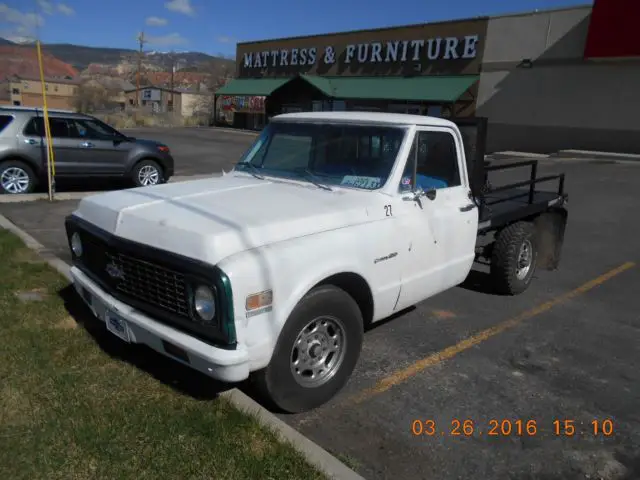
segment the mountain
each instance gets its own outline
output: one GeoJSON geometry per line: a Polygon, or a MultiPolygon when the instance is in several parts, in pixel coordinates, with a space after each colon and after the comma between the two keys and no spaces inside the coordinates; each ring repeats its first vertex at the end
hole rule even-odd
{"type": "MultiPolygon", "coordinates": [[[[85,70],[91,65],[98,65],[102,67],[115,67],[137,63],[137,52],[132,49],[126,49],[103,47],[93,47],[70,44],[42,44],[43,52],[47,53],[81,72],[85,70]]],[[[146,70],[153,71],[165,71],[170,70],[172,64],[178,65],[181,70],[212,73],[235,70],[235,60],[218,56],[213,56],[199,52],[159,52],[154,51],[145,53],[143,63],[146,70]]],[[[0,37],[0,45],[7,45],[17,48],[33,49],[33,45],[19,45],[0,37]]],[[[0,57],[0,65],[3,61],[3,57],[0,57]]]]}
{"type": "MultiPolygon", "coordinates": [[[[33,78],[39,78],[39,69],[36,49],[33,46],[29,47],[21,45],[2,43],[0,47],[0,79],[16,75],[20,77],[33,78]]],[[[74,67],[53,56],[47,52],[43,52],[42,59],[45,76],[50,77],[76,77],[79,73],[74,67]]]]}
{"type": "MultiPolygon", "coordinates": [[[[82,71],[86,69],[90,64],[95,64],[115,66],[125,62],[130,62],[138,56],[136,50],[102,47],[92,47],[69,44],[43,44],[43,50],[82,71]]],[[[196,67],[206,64],[223,64],[235,70],[235,61],[198,52],[154,52],[145,52],[144,62],[163,69],[170,65],[173,57],[174,62],[180,62],[180,66],[185,68],[196,67]]]]}

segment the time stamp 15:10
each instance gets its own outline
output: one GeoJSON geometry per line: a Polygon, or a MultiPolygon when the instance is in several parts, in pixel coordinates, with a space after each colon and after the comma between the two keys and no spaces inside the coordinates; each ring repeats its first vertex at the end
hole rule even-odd
{"type": "Polygon", "coordinates": [[[454,436],[467,437],[484,435],[493,437],[522,436],[534,436],[542,434],[549,434],[560,437],[593,436],[610,437],[614,435],[614,422],[609,419],[600,420],[596,419],[587,422],[583,422],[570,419],[555,419],[543,425],[535,419],[522,420],[500,419],[492,419],[485,423],[481,423],[468,419],[460,420],[455,418],[448,423],[440,424],[434,420],[425,420],[417,419],[412,422],[411,433],[415,436],[454,436]]]}

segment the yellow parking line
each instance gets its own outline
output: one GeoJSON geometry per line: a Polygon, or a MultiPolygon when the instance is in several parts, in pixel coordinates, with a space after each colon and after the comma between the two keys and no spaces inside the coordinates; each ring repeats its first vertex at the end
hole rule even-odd
{"type": "Polygon", "coordinates": [[[454,345],[419,360],[405,369],[400,370],[384,378],[372,387],[352,397],[348,403],[360,403],[376,395],[384,392],[408,379],[427,368],[447,360],[464,351],[487,340],[496,335],[516,326],[524,321],[547,311],[556,306],[588,291],[604,283],[619,274],[635,266],[635,262],[626,262],[618,267],[590,281],[571,291],[554,298],[515,317],[480,332],[454,345]]]}

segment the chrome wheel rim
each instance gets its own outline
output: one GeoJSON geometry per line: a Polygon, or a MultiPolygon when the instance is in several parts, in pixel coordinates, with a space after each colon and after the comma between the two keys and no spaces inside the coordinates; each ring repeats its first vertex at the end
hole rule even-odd
{"type": "Polygon", "coordinates": [[[10,167],[3,171],[0,178],[0,182],[4,190],[5,191],[12,194],[17,194],[26,192],[29,187],[30,181],[28,173],[24,170],[18,167],[10,167]]]}
{"type": "Polygon", "coordinates": [[[160,174],[158,170],[154,166],[146,165],[139,169],[138,175],[138,179],[140,184],[144,186],[153,185],[157,184],[160,178],[160,174]]]}
{"type": "Polygon", "coordinates": [[[516,270],[516,275],[519,280],[523,280],[528,274],[531,269],[532,265],[533,255],[533,246],[529,240],[525,240],[522,244],[519,252],[516,270]]]}
{"type": "Polygon", "coordinates": [[[337,317],[323,316],[312,320],[301,330],[297,337],[291,352],[290,361],[291,372],[299,385],[306,387],[318,387],[329,381],[336,373],[343,362],[346,350],[346,338],[344,325],[337,317]]]}

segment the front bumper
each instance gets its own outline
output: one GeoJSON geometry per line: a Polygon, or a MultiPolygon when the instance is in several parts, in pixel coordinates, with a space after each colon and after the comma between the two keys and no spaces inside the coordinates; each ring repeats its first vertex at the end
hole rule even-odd
{"type": "Polygon", "coordinates": [[[239,382],[248,379],[250,362],[248,353],[240,344],[235,350],[228,350],[217,348],[171,327],[156,321],[128,305],[116,299],[101,288],[78,268],[74,266],[70,269],[75,289],[83,300],[91,309],[96,317],[104,322],[107,311],[113,312],[126,321],[125,328],[131,343],[144,344],[162,354],[220,381],[229,382],[239,382]]]}

